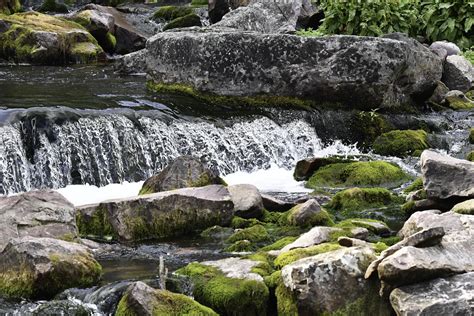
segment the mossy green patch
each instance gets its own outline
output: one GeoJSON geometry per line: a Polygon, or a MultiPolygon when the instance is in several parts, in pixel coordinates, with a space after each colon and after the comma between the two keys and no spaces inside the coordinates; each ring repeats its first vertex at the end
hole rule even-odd
{"type": "Polygon", "coordinates": [[[256,249],[256,246],[251,242],[247,240],[241,240],[234,242],[234,243],[226,248],[225,249],[224,251],[229,252],[248,252],[252,251],[256,249]]]}
{"type": "Polygon", "coordinates": [[[197,263],[192,263],[176,271],[177,274],[189,276],[194,284],[193,295],[198,302],[210,307],[215,311],[222,315],[248,315],[253,316],[262,315],[266,315],[267,305],[269,294],[268,289],[264,283],[252,280],[235,279],[226,277],[216,268],[207,266],[197,263]]]}
{"type": "Polygon", "coordinates": [[[378,242],[374,244],[373,243],[373,247],[375,251],[378,255],[383,251],[387,249],[389,246],[384,243],[380,241],[378,242]]]}
{"type": "Polygon", "coordinates": [[[271,275],[264,277],[264,281],[268,288],[270,289],[274,289],[277,287],[281,280],[281,270],[276,270],[278,271],[274,271],[271,275]]]}
{"type": "Polygon", "coordinates": [[[34,287],[35,277],[34,272],[26,265],[20,265],[17,269],[5,270],[0,273],[0,296],[7,298],[11,298],[32,297],[35,291],[34,287]]]}
{"type": "Polygon", "coordinates": [[[251,269],[251,272],[256,273],[262,276],[262,277],[266,277],[270,275],[274,272],[273,257],[266,252],[260,251],[259,252],[249,255],[245,256],[244,258],[259,262],[259,264],[251,269]]]}
{"type": "Polygon", "coordinates": [[[204,6],[208,5],[208,0],[192,0],[191,5],[194,6],[204,6]]]}
{"type": "Polygon", "coordinates": [[[474,144],[474,128],[471,128],[469,134],[469,142],[470,144],[474,144]]]}
{"type": "Polygon", "coordinates": [[[391,156],[404,157],[412,155],[416,152],[420,152],[430,147],[428,140],[428,134],[423,130],[394,130],[380,135],[374,142],[373,147],[373,151],[378,154],[386,156],[391,156]]]}
{"type": "Polygon", "coordinates": [[[334,243],[324,243],[306,248],[298,248],[282,253],[275,259],[274,264],[277,268],[281,268],[287,265],[303,258],[312,256],[336,250],[341,248],[340,244],[334,243]]]}
{"type": "Polygon", "coordinates": [[[260,225],[256,225],[251,227],[240,230],[236,232],[227,239],[228,244],[229,243],[233,243],[237,241],[243,240],[247,240],[253,242],[260,242],[267,241],[271,238],[270,237],[267,231],[264,226],[260,225]]]}
{"type": "Polygon", "coordinates": [[[376,138],[380,135],[389,131],[393,129],[392,125],[381,115],[375,110],[370,111],[361,111],[352,117],[350,121],[351,132],[353,136],[357,141],[359,146],[364,149],[368,149],[373,143],[376,138]]]}
{"type": "Polygon", "coordinates": [[[473,161],[474,163],[474,151],[471,151],[471,153],[470,151],[466,157],[466,160],[471,161],[473,161]]]}
{"type": "Polygon", "coordinates": [[[288,211],[287,220],[287,225],[299,226],[305,228],[316,226],[330,226],[335,225],[331,217],[327,211],[322,209],[318,212],[313,213],[312,215],[305,220],[299,223],[296,219],[298,217],[298,213],[302,211],[301,205],[297,205],[288,211]]]}
{"type": "Polygon", "coordinates": [[[172,29],[189,27],[196,26],[202,26],[200,17],[196,14],[192,13],[185,16],[177,18],[165,25],[163,29],[164,31],[172,29]]]}
{"type": "Polygon", "coordinates": [[[251,219],[246,219],[236,216],[234,216],[231,222],[231,227],[237,229],[242,228],[246,228],[260,224],[262,224],[263,223],[258,220],[253,218],[251,219]]]}
{"type": "Polygon", "coordinates": [[[16,13],[21,11],[21,4],[20,0],[2,0],[4,1],[0,1],[0,14],[4,14],[7,15],[16,13]]]}
{"type": "Polygon", "coordinates": [[[272,244],[263,247],[259,250],[264,251],[279,250],[283,248],[285,246],[295,241],[298,237],[294,236],[287,236],[289,237],[285,237],[278,240],[272,244]]]}
{"type": "Polygon", "coordinates": [[[158,9],[153,15],[153,19],[157,20],[161,19],[162,20],[169,21],[188,15],[193,13],[193,9],[191,7],[183,6],[163,6],[158,9]]]}
{"type": "Polygon", "coordinates": [[[380,186],[389,187],[395,187],[410,178],[398,165],[383,161],[364,161],[351,163],[338,163],[329,165],[321,168],[313,174],[306,184],[306,187],[314,189],[322,187],[351,187],[355,186],[366,187],[380,186]]]}
{"type": "Polygon", "coordinates": [[[287,288],[285,286],[281,280],[276,288],[275,293],[277,301],[277,310],[279,316],[299,316],[298,308],[295,295],[287,288]]]}
{"type": "Polygon", "coordinates": [[[106,239],[110,239],[109,237],[115,238],[116,236],[115,231],[110,222],[108,218],[106,206],[100,205],[93,211],[91,216],[88,215],[79,211],[76,214],[76,222],[80,235],[85,237],[92,236],[98,238],[106,239]]]}
{"type": "Polygon", "coordinates": [[[474,215],[474,199],[472,199],[456,204],[452,209],[452,211],[456,213],[470,215],[474,215]]]}
{"type": "Polygon", "coordinates": [[[150,91],[161,94],[182,95],[196,99],[198,101],[214,106],[247,107],[265,107],[270,106],[288,108],[311,109],[314,105],[313,101],[284,96],[261,95],[241,97],[233,96],[223,96],[207,92],[202,92],[197,90],[189,85],[174,83],[156,83],[152,81],[148,81],[147,86],[150,91]]]}
{"type": "Polygon", "coordinates": [[[380,239],[380,242],[382,242],[388,246],[391,246],[401,241],[401,238],[397,236],[392,236],[388,237],[384,237],[380,239]]]}
{"type": "Polygon", "coordinates": [[[61,3],[58,3],[54,0],[45,0],[41,6],[38,10],[40,12],[49,12],[64,13],[68,13],[68,9],[67,6],[61,3]]]}
{"type": "Polygon", "coordinates": [[[407,194],[409,193],[423,189],[423,181],[421,177],[419,177],[415,179],[410,185],[405,188],[403,192],[407,194]]]}
{"type": "Polygon", "coordinates": [[[260,220],[266,223],[278,223],[280,219],[283,215],[285,213],[277,212],[272,212],[264,209],[263,212],[263,214],[260,220]]]}

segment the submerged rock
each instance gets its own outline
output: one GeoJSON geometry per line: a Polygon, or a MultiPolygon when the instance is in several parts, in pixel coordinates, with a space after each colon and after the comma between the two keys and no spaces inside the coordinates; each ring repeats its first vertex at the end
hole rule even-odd
{"type": "Polygon", "coordinates": [[[96,284],[100,278],[102,269],[100,265],[94,259],[88,248],[78,244],[49,238],[24,237],[11,240],[0,255],[0,295],[4,297],[17,298],[32,298],[47,299],[51,298],[63,290],[74,287],[88,287],[96,284]]]}
{"type": "Polygon", "coordinates": [[[25,63],[54,65],[72,63],[86,63],[95,62],[104,57],[104,52],[92,35],[79,25],[68,21],[51,16],[35,12],[27,12],[6,16],[0,17],[0,58],[19,63],[25,63]]]}
{"type": "Polygon", "coordinates": [[[255,186],[248,184],[240,184],[236,185],[228,186],[228,189],[234,204],[234,215],[244,218],[256,218],[260,217],[263,213],[263,203],[262,198],[259,191],[255,186]]]}
{"type": "Polygon", "coordinates": [[[0,197],[0,252],[6,245],[10,239],[23,236],[46,237],[71,240],[77,237],[78,233],[75,221],[75,213],[74,206],[60,194],[51,190],[38,190],[11,196],[0,197]]]}
{"type": "Polygon", "coordinates": [[[189,297],[182,294],[178,294],[163,290],[158,290],[151,287],[142,282],[136,282],[131,285],[125,293],[119,304],[115,316],[121,316],[138,315],[142,316],[165,315],[186,315],[193,314],[207,316],[219,315],[210,309],[210,308],[203,306],[189,297]]]}
{"type": "Polygon", "coordinates": [[[442,80],[450,90],[459,90],[465,93],[471,89],[474,85],[474,66],[465,57],[458,55],[452,55],[447,57],[444,65],[444,69],[443,76],[442,80]]]}
{"type": "MultiPolygon", "coordinates": [[[[271,103],[282,98],[295,98],[307,100],[311,103],[339,104],[347,107],[369,110],[374,108],[389,109],[398,109],[416,105],[424,95],[430,96],[441,78],[442,70],[442,61],[427,48],[414,41],[351,36],[305,37],[275,34],[263,34],[252,32],[241,32],[216,29],[187,30],[158,33],[147,42],[147,67],[150,78],[154,83],[149,86],[155,91],[166,91],[172,86],[172,90],[199,96],[209,101],[214,100],[212,94],[234,97],[254,97],[244,101],[249,102],[271,103]],[[186,58],[180,58],[184,46],[189,53],[186,58]]],[[[221,103],[228,99],[219,98],[221,103]]]]}
{"type": "Polygon", "coordinates": [[[181,156],[172,161],[167,167],[163,169],[160,173],[149,178],[145,181],[139,194],[146,194],[172,190],[190,187],[199,187],[214,184],[223,184],[223,180],[206,166],[197,158],[190,156],[181,156]]]}
{"type": "Polygon", "coordinates": [[[421,168],[424,186],[428,198],[440,199],[457,198],[461,198],[466,199],[474,197],[474,163],[466,160],[453,158],[449,156],[443,155],[433,151],[425,150],[421,156],[421,168]]]}
{"type": "Polygon", "coordinates": [[[436,279],[431,281],[403,287],[395,289],[390,295],[391,304],[397,315],[403,316],[428,315],[472,315],[474,308],[474,272],[436,279]]]}
{"type": "MultiPolygon", "coordinates": [[[[284,284],[295,296],[299,315],[312,315],[335,312],[348,306],[358,300],[363,300],[370,290],[371,284],[363,279],[363,275],[370,261],[375,260],[375,253],[373,249],[369,247],[356,247],[352,248],[343,248],[339,250],[333,251],[302,259],[284,267],[282,270],[282,277],[284,284]]],[[[376,301],[378,298],[371,297],[369,298],[376,301]]]]}
{"type": "Polygon", "coordinates": [[[90,234],[100,236],[111,235],[123,241],[134,241],[186,235],[216,225],[225,226],[229,224],[233,215],[233,203],[226,187],[217,184],[198,188],[187,188],[157,193],[131,198],[106,201],[98,205],[84,206],[78,210],[77,220],[80,233],[86,235],[90,234]]]}

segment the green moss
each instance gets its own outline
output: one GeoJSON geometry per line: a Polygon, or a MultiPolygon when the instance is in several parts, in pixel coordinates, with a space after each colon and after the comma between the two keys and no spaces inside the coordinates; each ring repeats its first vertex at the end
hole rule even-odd
{"type": "Polygon", "coordinates": [[[381,115],[375,110],[370,111],[362,111],[358,112],[355,116],[353,116],[350,122],[352,137],[356,139],[360,147],[364,149],[368,149],[372,144],[376,138],[380,135],[389,131],[393,129],[391,124],[381,115]]]}
{"type": "Polygon", "coordinates": [[[193,13],[193,9],[191,7],[181,6],[163,6],[158,9],[153,15],[153,19],[158,20],[162,19],[160,20],[170,21],[193,13]]]}
{"type": "Polygon", "coordinates": [[[63,13],[67,13],[68,11],[67,7],[63,4],[59,4],[54,0],[45,0],[41,6],[38,10],[40,12],[52,12],[63,13]]]}
{"type": "Polygon", "coordinates": [[[111,47],[111,48],[115,48],[116,46],[117,41],[115,36],[111,33],[109,31],[106,35],[106,37],[107,45],[111,47]]]}
{"type": "Polygon", "coordinates": [[[148,80],[147,85],[148,89],[153,92],[162,94],[181,95],[191,97],[199,101],[210,105],[219,106],[244,107],[263,107],[268,106],[297,108],[304,109],[311,109],[314,104],[314,102],[291,97],[281,96],[260,95],[249,97],[223,96],[211,93],[201,92],[186,84],[168,83],[156,83],[148,80]]]}
{"type": "Polygon", "coordinates": [[[208,0],[192,0],[191,5],[196,6],[204,6],[208,5],[208,0]]]}
{"type": "Polygon", "coordinates": [[[283,215],[285,213],[277,212],[271,212],[267,210],[266,211],[264,208],[263,213],[261,220],[266,223],[278,223],[280,219],[283,215]]]}
{"type": "Polygon", "coordinates": [[[456,213],[470,215],[474,215],[474,199],[472,199],[456,204],[452,209],[452,211],[456,213]]]}
{"type": "Polygon", "coordinates": [[[0,1],[0,14],[4,14],[7,15],[16,13],[21,11],[21,4],[20,0],[9,0],[11,1],[5,0],[4,1],[0,1]]]}
{"type": "Polygon", "coordinates": [[[391,246],[401,241],[401,238],[397,236],[392,236],[388,237],[384,237],[379,240],[388,246],[391,246]]]}
{"type": "Polygon", "coordinates": [[[416,151],[421,151],[430,147],[427,139],[428,135],[424,130],[394,130],[380,135],[375,141],[373,145],[373,151],[378,154],[386,156],[391,156],[404,157],[412,155],[416,151]]]}
{"type": "Polygon", "coordinates": [[[284,285],[281,280],[276,288],[275,294],[277,301],[277,310],[279,316],[299,316],[295,295],[288,289],[284,285]]]}
{"type": "Polygon", "coordinates": [[[410,185],[405,188],[403,192],[407,194],[409,193],[423,189],[423,181],[421,177],[419,177],[415,179],[410,185]]]}
{"type": "Polygon", "coordinates": [[[87,63],[92,62],[97,60],[99,54],[103,53],[103,50],[98,46],[96,42],[92,42],[92,38],[90,42],[83,42],[72,44],[70,49],[71,57],[78,63],[87,63]]]}
{"type": "Polygon", "coordinates": [[[241,240],[234,242],[234,243],[226,248],[225,249],[224,251],[229,252],[249,252],[255,250],[256,247],[250,241],[246,240],[241,240]]]}
{"type": "Polygon", "coordinates": [[[464,95],[458,96],[460,95],[453,95],[446,97],[446,101],[449,107],[454,110],[464,110],[473,109],[474,107],[474,102],[468,98],[464,97],[464,95]]]}
{"type": "Polygon", "coordinates": [[[286,246],[287,245],[295,241],[298,237],[294,236],[289,236],[278,240],[272,244],[261,248],[260,250],[263,251],[279,250],[286,246]]]}
{"type": "Polygon", "coordinates": [[[197,263],[192,263],[176,271],[177,274],[186,275],[190,277],[194,284],[193,295],[197,301],[211,308],[220,314],[225,315],[266,315],[267,304],[269,293],[268,289],[264,283],[252,280],[237,279],[225,277],[218,269],[197,263]]]}
{"type": "Polygon", "coordinates": [[[143,195],[150,194],[154,193],[154,192],[153,188],[152,188],[148,186],[142,185],[144,186],[140,189],[139,194],[139,195],[143,195]]]}
{"type": "Polygon", "coordinates": [[[28,266],[24,265],[20,265],[18,269],[6,270],[0,272],[0,297],[11,298],[32,297],[34,292],[34,284],[35,278],[34,273],[28,266]]]}
{"type": "Polygon", "coordinates": [[[473,161],[474,163],[474,151],[472,151],[466,156],[466,160],[471,161],[473,161]]]}
{"type": "Polygon", "coordinates": [[[306,248],[298,248],[282,253],[275,259],[274,264],[277,268],[281,268],[287,265],[303,258],[312,256],[327,252],[333,251],[341,248],[341,246],[335,243],[324,243],[306,248]]]}
{"type": "Polygon", "coordinates": [[[409,176],[403,172],[401,168],[394,164],[383,161],[369,161],[367,162],[341,163],[333,164],[321,168],[306,182],[306,187],[314,189],[322,187],[343,187],[360,186],[364,187],[381,186],[385,186],[389,187],[396,186],[409,178],[409,176]]]}
{"type": "Polygon", "coordinates": [[[370,225],[370,223],[378,224],[384,226],[387,230],[389,229],[386,223],[382,221],[368,218],[351,218],[342,221],[335,225],[335,227],[342,228],[347,228],[351,229],[359,227],[365,228],[371,232],[377,235],[378,231],[374,226],[370,225]]]}
{"type": "Polygon", "coordinates": [[[376,242],[378,243],[373,244],[373,247],[376,253],[379,254],[383,251],[387,249],[389,246],[388,247],[385,243],[381,242],[376,242]]]}
{"type": "Polygon", "coordinates": [[[163,29],[164,31],[177,28],[182,28],[196,26],[202,26],[200,17],[196,14],[192,13],[185,16],[177,18],[173,20],[167,24],[165,26],[163,29]]]}
{"type": "Polygon", "coordinates": [[[412,214],[415,210],[416,206],[415,201],[408,201],[402,205],[401,210],[404,214],[408,215],[412,214]]]}
{"type": "Polygon", "coordinates": [[[296,218],[301,209],[301,205],[297,205],[291,209],[288,213],[287,218],[287,223],[290,225],[303,227],[304,228],[316,226],[330,226],[335,225],[331,217],[327,211],[323,210],[315,213],[309,218],[302,223],[297,224],[296,218]]]}
{"type": "Polygon", "coordinates": [[[76,214],[76,222],[80,235],[85,237],[88,236],[92,236],[107,239],[110,237],[116,238],[116,234],[114,229],[110,223],[108,218],[106,206],[100,204],[92,214],[92,216],[85,216],[82,212],[78,211],[76,214]]]}
{"type": "Polygon", "coordinates": [[[269,255],[267,252],[259,251],[259,252],[249,255],[245,256],[244,258],[259,262],[259,264],[251,269],[251,272],[256,273],[264,277],[271,275],[274,271],[273,260],[273,256],[269,255]]]}
{"type": "Polygon", "coordinates": [[[243,240],[247,240],[251,242],[259,242],[266,241],[270,239],[270,237],[267,231],[264,226],[260,225],[256,225],[251,227],[240,230],[236,232],[227,239],[228,244],[229,243],[233,243],[237,241],[243,240]]]}
{"type": "Polygon", "coordinates": [[[276,270],[278,271],[274,271],[271,275],[264,277],[264,281],[268,288],[271,289],[275,289],[281,281],[281,270],[276,270]]]}
{"type": "Polygon", "coordinates": [[[470,129],[469,138],[469,142],[470,144],[474,144],[474,128],[472,128],[470,129]]]}
{"type": "Polygon", "coordinates": [[[327,207],[337,211],[342,211],[346,213],[362,211],[362,210],[369,209],[379,208],[396,203],[400,203],[401,199],[395,196],[388,190],[384,188],[351,188],[337,193],[327,205],[327,207]]]}
{"type": "Polygon", "coordinates": [[[246,219],[236,216],[234,216],[231,222],[231,227],[235,229],[244,228],[246,228],[260,224],[262,224],[263,223],[256,219],[246,219]]]}

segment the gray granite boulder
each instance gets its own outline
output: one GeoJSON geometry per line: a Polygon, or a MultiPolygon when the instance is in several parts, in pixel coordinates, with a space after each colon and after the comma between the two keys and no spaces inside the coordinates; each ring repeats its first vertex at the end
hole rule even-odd
{"type": "Polygon", "coordinates": [[[443,76],[442,80],[450,90],[459,90],[465,93],[469,90],[474,86],[474,67],[465,57],[457,55],[452,55],[447,57],[444,65],[444,69],[443,76]]]}
{"type": "Polygon", "coordinates": [[[232,200],[234,204],[234,214],[237,216],[248,219],[251,218],[257,218],[261,216],[264,208],[263,205],[263,201],[259,191],[255,186],[247,184],[240,184],[236,185],[232,185],[228,187],[229,192],[232,200]]]}

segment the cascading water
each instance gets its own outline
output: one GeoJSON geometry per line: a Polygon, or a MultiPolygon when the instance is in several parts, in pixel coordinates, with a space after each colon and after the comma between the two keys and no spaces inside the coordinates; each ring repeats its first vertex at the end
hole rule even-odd
{"type": "Polygon", "coordinates": [[[23,121],[0,127],[0,193],[13,193],[38,188],[58,188],[74,183],[85,183],[101,186],[111,183],[143,180],[164,167],[172,159],[180,155],[188,154],[202,157],[213,168],[224,174],[241,170],[248,171],[276,166],[291,168],[298,159],[310,156],[321,149],[322,145],[311,126],[302,120],[280,125],[266,117],[259,117],[223,126],[211,122],[177,119],[167,122],[159,118],[139,117],[135,120],[119,114],[105,114],[97,117],[85,117],[56,124],[51,124],[48,130],[37,129],[34,124],[26,137],[23,121]],[[26,143],[25,138],[31,139],[26,143]]]}

